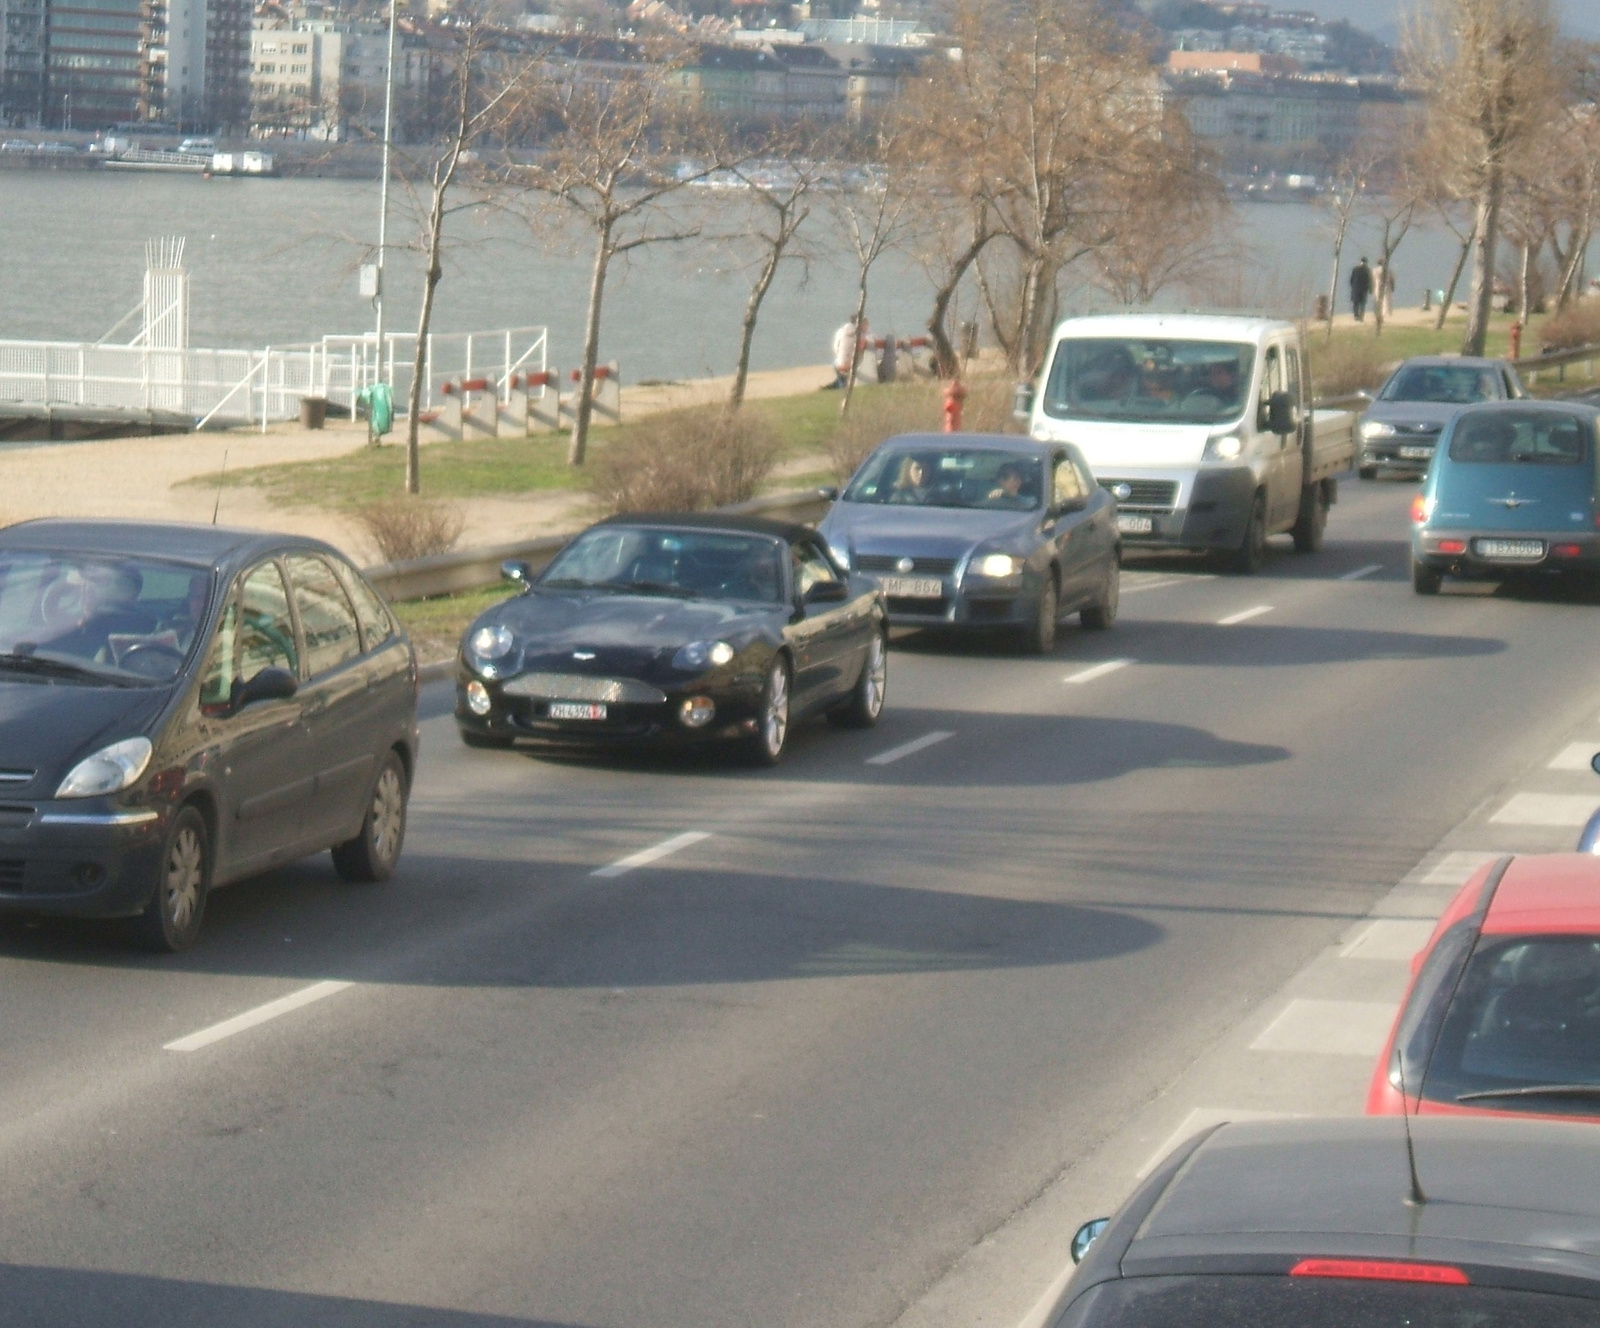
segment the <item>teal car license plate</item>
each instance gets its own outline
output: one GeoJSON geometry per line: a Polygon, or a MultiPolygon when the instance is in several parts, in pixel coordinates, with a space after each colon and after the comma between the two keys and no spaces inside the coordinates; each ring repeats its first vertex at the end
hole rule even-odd
{"type": "Polygon", "coordinates": [[[1544,541],[1535,539],[1478,538],[1473,541],[1473,551],[1479,558],[1512,561],[1523,561],[1538,560],[1545,555],[1544,541]]]}

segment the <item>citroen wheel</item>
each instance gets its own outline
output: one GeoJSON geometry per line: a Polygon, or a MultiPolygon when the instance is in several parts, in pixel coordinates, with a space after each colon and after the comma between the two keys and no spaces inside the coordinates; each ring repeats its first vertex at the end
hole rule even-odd
{"type": "Polygon", "coordinates": [[[390,750],[379,770],[360,830],[354,838],[332,847],[334,867],[343,879],[354,882],[383,882],[392,876],[399,860],[405,834],[408,790],[405,770],[398,754],[390,750]]]}
{"type": "Polygon", "coordinates": [[[138,941],[149,949],[166,952],[178,952],[189,949],[199,937],[212,870],[210,836],[205,819],[194,806],[185,806],[174,816],[163,843],[155,888],[144,912],[133,920],[133,928],[138,941]]]}

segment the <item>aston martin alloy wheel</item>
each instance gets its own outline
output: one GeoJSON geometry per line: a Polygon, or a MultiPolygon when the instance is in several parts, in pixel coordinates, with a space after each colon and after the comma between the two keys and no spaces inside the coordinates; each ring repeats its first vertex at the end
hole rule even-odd
{"type": "Polygon", "coordinates": [[[874,633],[865,658],[861,672],[848,700],[830,714],[830,718],[845,727],[868,728],[876,724],[881,714],[886,697],[888,666],[888,653],[886,636],[882,631],[874,633]]]}
{"type": "Polygon", "coordinates": [[[779,762],[784,750],[790,723],[790,675],[786,659],[780,657],[774,661],[763,689],[755,734],[749,740],[749,754],[757,765],[774,766],[779,762]]]}

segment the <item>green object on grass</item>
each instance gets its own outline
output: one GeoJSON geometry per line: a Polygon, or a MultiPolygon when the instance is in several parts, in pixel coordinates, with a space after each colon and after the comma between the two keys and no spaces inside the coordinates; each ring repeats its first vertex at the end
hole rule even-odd
{"type": "Polygon", "coordinates": [[[357,404],[366,406],[371,432],[376,437],[381,437],[392,430],[394,418],[392,393],[388,383],[378,382],[360,390],[357,395],[357,404]]]}

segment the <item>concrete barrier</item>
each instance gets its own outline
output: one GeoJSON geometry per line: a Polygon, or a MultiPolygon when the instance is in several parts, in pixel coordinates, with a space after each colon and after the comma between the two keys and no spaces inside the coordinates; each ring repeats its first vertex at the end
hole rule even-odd
{"type": "MultiPolygon", "coordinates": [[[[477,589],[499,582],[501,563],[513,559],[528,562],[536,572],[544,567],[577,531],[485,548],[454,551],[430,557],[372,566],[364,570],[369,579],[390,600],[419,599],[477,589]]],[[[832,501],[822,490],[810,489],[766,496],[716,510],[733,515],[762,516],[777,520],[814,524],[825,515],[832,501]]]]}

